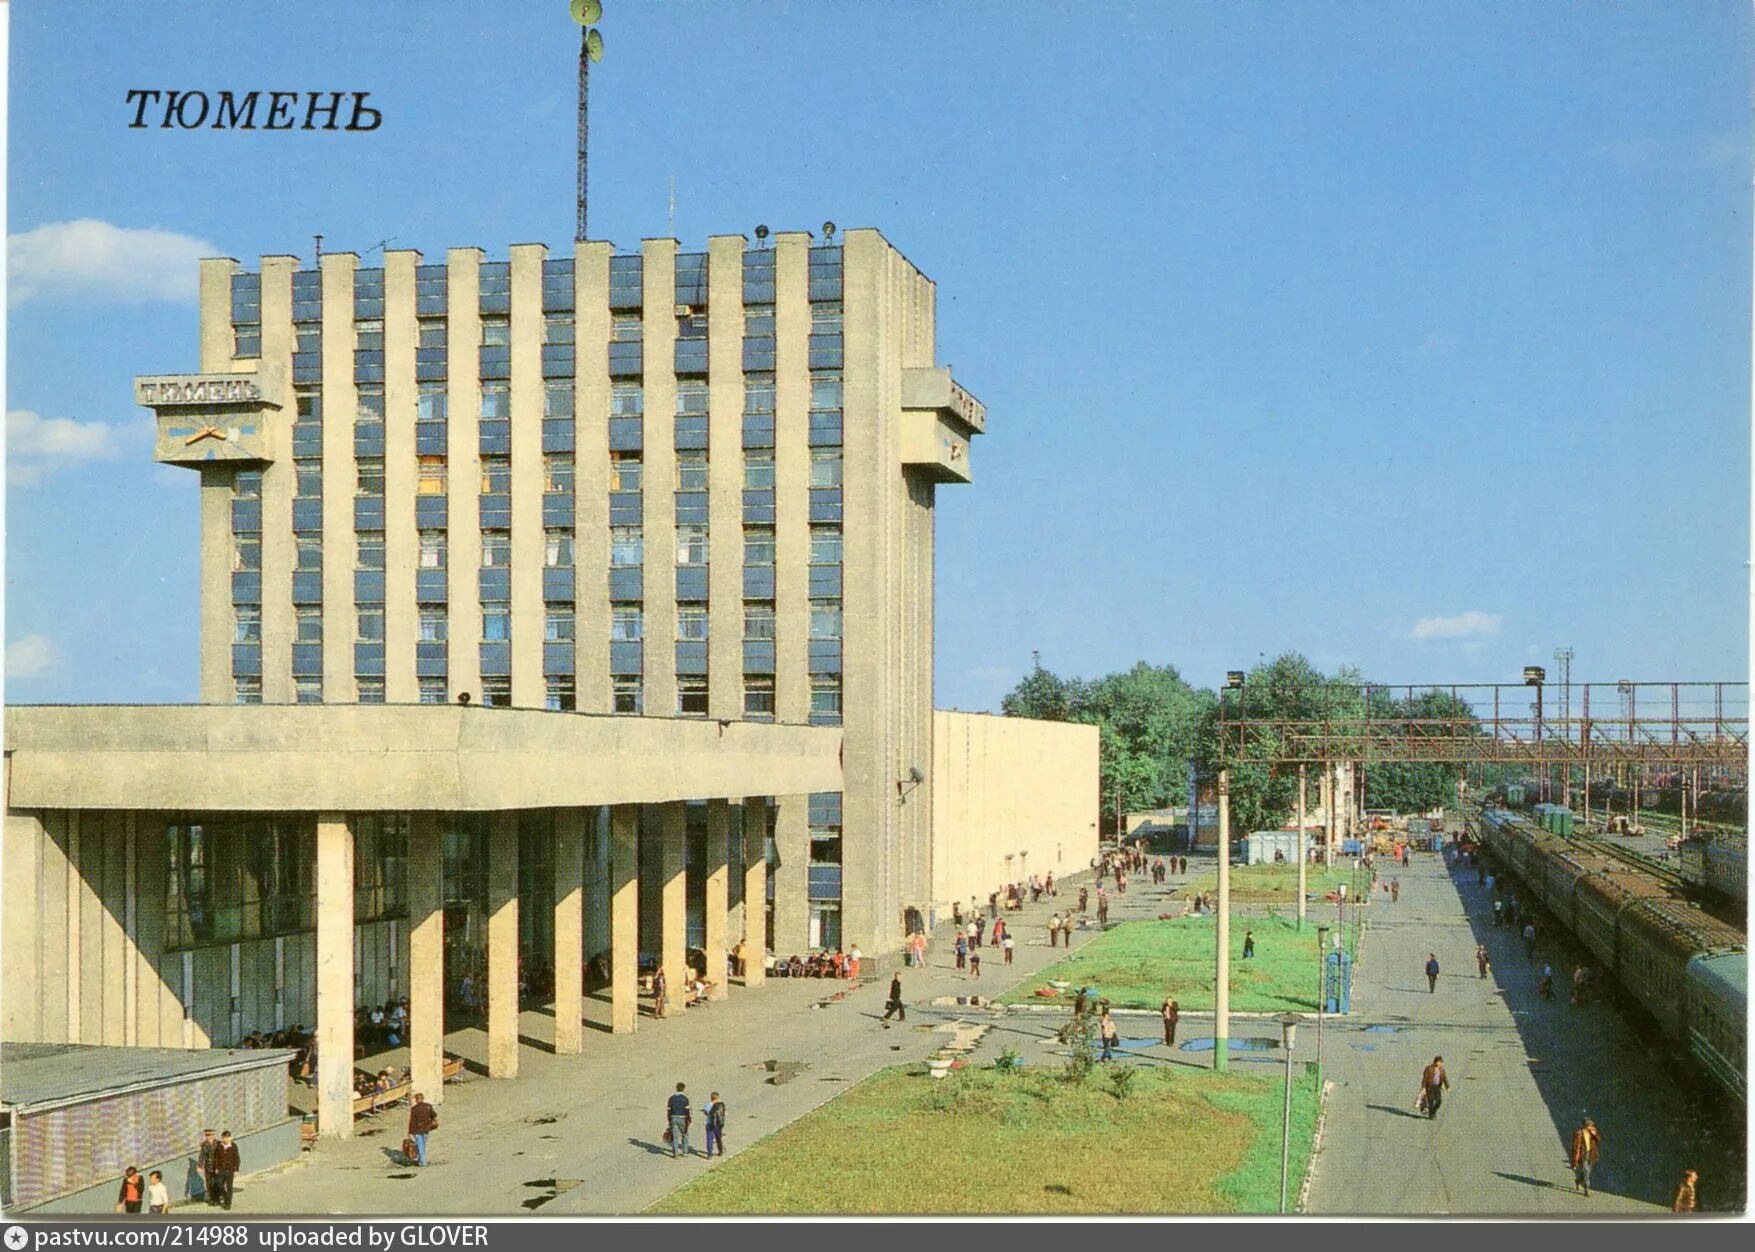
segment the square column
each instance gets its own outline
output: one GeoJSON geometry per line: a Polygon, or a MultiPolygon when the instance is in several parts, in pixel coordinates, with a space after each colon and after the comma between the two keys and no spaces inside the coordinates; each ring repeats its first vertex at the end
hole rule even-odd
{"type": "Polygon", "coordinates": [[[707,803],[707,821],[705,875],[705,934],[703,946],[707,980],[713,985],[709,997],[716,1000],[728,998],[727,957],[727,919],[729,880],[728,845],[730,834],[730,801],[723,799],[710,799],[707,803]]]}
{"type": "Polygon", "coordinates": [[[517,812],[496,812],[490,816],[488,856],[487,942],[488,1073],[491,1078],[516,1078],[519,1058],[519,917],[518,913],[519,825],[517,812]]]}
{"type": "Polygon", "coordinates": [[[638,965],[639,925],[638,856],[640,809],[636,804],[613,806],[610,814],[611,836],[610,890],[611,932],[611,1028],[614,1033],[633,1032],[638,1026],[638,965]]]}
{"type": "Polygon", "coordinates": [[[442,876],[442,846],[437,814],[419,812],[411,814],[408,859],[410,1046],[412,1086],[434,1104],[443,1103],[444,1012],[444,896],[442,876]]]}
{"type": "Polygon", "coordinates": [[[659,804],[661,899],[661,948],[660,961],[668,981],[671,1003],[680,1006],[683,1000],[681,989],[688,972],[686,917],[686,805],[679,802],[659,804]]]}
{"type": "Polygon", "coordinates": [[[316,1026],[318,1057],[318,1132],[325,1137],[352,1138],[353,1129],[353,1093],[355,996],[354,991],[354,841],[345,814],[325,813],[318,816],[316,831],[316,943],[317,947],[316,1026]]]}
{"type": "Polygon", "coordinates": [[[584,875],[585,826],[590,809],[561,809],[555,815],[553,856],[554,878],[554,926],[555,1050],[557,1055],[576,1054],[583,1051],[584,875]]]}
{"type": "Polygon", "coordinates": [[[762,958],[766,952],[767,864],[765,850],[767,823],[767,796],[744,798],[743,843],[744,884],[743,907],[745,962],[744,983],[746,987],[762,985],[766,977],[762,958]]]}
{"type": "Polygon", "coordinates": [[[809,946],[808,866],[809,856],[808,794],[776,797],[775,837],[778,862],[775,872],[774,915],[774,948],[776,957],[781,959],[806,952],[809,946]]]}

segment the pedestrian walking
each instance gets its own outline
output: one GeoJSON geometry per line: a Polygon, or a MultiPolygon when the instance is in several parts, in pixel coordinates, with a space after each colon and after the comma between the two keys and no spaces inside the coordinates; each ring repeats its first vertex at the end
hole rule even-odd
{"type": "Polygon", "coordinates": [[[1255,944],[1252,930],[1246,929],[1243,946],[1242,959],[1246,960],[1253,959],[1255,950],[1255,944]]]}
{"type": "Polygon", "coordinates": [[[1554,997],[1553,988],[1553,974],[1551,965],[1544,963],[1539,989],[1539,993],[1543,999],[1551,1001],[1554,997]]]}
{"type": "Polygon", "coordinates": [[[1581,963],[1575,970],[1572,981],[1572,988],[1570,1002],[1574,1007],[1582,1004],[1585,996],[1585,986],[1587,975],[1584,967],[1581,963]]]}
{"type": "Polygon", "coordinates": [[[1392,899],[1392,903],[1399,903],[1399,879],[1392,879],[1390,885],[1390,891],[1392,899]]]}
{"type": "Polygon", "coordinates": [[[215,1154],[215,1186],[218,1202],[228,1212],[232,1206],[235,1175],[241,1171],[241,1156],[229,1130],[222,1130],[215,1154]]]}
{"type": "Polygon", "coordinates": [[[666,975],[663,966],[658,966],[654,973],[652,985],[654,1017],[665,1018],[667,1007],[667,992],[668,988],[666,975]]]}
{"type": "Polygon", "coordinates": [[[1523,931],[1523,936],[1526,953],[1526,959],[1533,961],[1535,955],[1536,937],[1536,930],[1533,922],[1526,922],[1523,931]]]}
{"type": "Polygon", "coordinates": [[[725,1154],[724,1143],[724,1129],[726,1108],[717,1091],[710,1093],[709,1102],[704,1110],[706,1137],[706,1156],[710,1159],[714,1156],[716,1146],[721,1157],[725,1154]]]}
{"type": "Polygon", "coordinates": [[[1072,918],[1069,916],[1063,920],[1062,927],[1062,934],[1063,946],[1069,950],[1072,945],[1074,927],[1072,918]]]}
{"type": "Polygon", "coordinates": [[[1176,1031],[1180,1013],[1178,1002],[1172,997],[1167,997],[1161,1007],[1161,1015],[1163,1023],[1166,1047],[1174,1047],[1176,1031]]]}
{"type": "Polygon", "coordinates": [[[667,1127],[664,1137],[670,1145],[672,1158],[689,1154],[688,1136],[691,1120],[691,1111],[684,1082],[678,1082],[672,1095],[668,1097],[666,1107],[667,1127]]]}
{"type": "Polygon", "coordinates": [[[893,973],[885,1010],[882,1020],[887,1022],[893,1013],[901,1021],[906,1021],[905,1005],[902,998],[902,989],[899,971],[893,973]]]}
{"type": "Polygon", "coordinates": [[[1088,888],[1081,886],[1079,890],[1078,903],[1078,910],[1082,915],[1088,911],[1088,888]]]}
{"type": "Polygon", "coordinates": [[[1007,966],[1013,965],[1014,939],[1009,933],[1005,935],[1002,943],[1003,953],[1003,964],[1007,966]]]}
{"type": "Polygon", "coordinates": [[[1697,1171],[1690,1169],[1684,1171],[1672,1203],[1672,1211],[1676,1213],[1691,1213],[1696,1211],[1697,1203],[1696,1189],[1698,1178],[1697,1171]]]}
{"type": "Polygon", "coordinates": [[[1476,957],[1480,979],[1486,979],[1490,967],[1490,962],[1487,950],[1484,944],[1479,944],[1477,948],[1476,957]]]}
{"type": "Polygon", "coordinates": [[[1429,984],[1429,993],[1435,992],[1436,981],[1440,971],[1440,967],[1435,954],[1430,953],[1425,966],[1425,971],[1429,984]]]}
{"type": "Polygon", "coordinates": [[[1586,1116],[1579,1127],[1575,1130],[1572,1138],[1571,1159],[1576,1191],[1580,1191],[1584,1196],[1589,1197],[1593,1169],[1598,1160],[1600,1135],[1592,1119],[1586,1116]]]}
{"type": "Polygon", "coordinates": [[[968,924],[967,933],[968,945],[971,951],[980,946],[982,931],[981,921],[973,920],[968,924]]]}
{"type": "Polygon", "coordinates": [[[162,1214],[170,1212],[170,1196],[161,1171],[155,1170],[148,1175],[146,1198],[148,1212],[162,1214]]]}
{"type": "Polygon", "coordinates": [[[1450,1087],[1442,1056],[1438,1054],[1424,1070],[1421,1077],[1421,1090],[1415,1107],[1424,1112],[1429,1120],[1435,1119],[1443,1099],[1443,1091],[1450,1087]]]}
{"type": "Polygon", "coordinates": [[[1107,1061],[1111,1060],[1119,1044],[1118,1032],[1114,1020],[1105,1007],[1100,1019],[1100,1032],[1102,1049],[1101,1060],[1107,1061]]]}
{"type": "Polygon", "coordinates": [[[146,1180],[135,1166],[130,1165],[126,1169],[119,1188],[115,1211],[137,1214],[142,1211],[146,1180]]]}
{"type": "Polygon", "coordinates": [[[214,1161],[219,1145],[213,1129],[205,1129],[197,1151],[198,1179],[191,1179],[188,1186],[190,1200],[199,1199],[210,1205],[217,1203],[214,1181],[214,1161]]]}
{"type": "Polygon", "coordinates": [[[1108,920],[1108,902],[1106,897],[1099,893],[1097,904],[1098,919],[1100,927],[1106,927],[1108,920]]]}
{"type": "Polygon", "coordinates": [[[425,1100],[424,1093],[415,1092],[410,1110],[407,1129],[407,1134],[414,1151],[409,1155],[417,1167],[426,1168],[428,1136],[439,1126],[439,1119],[433,1106],[425,1100]]]}
{"type": "Polygon", "coordinates": [[[955,969],[962,970],[966,968],[968,948],[967,941],[963,934],[958,934],[955,943],[955,969]]]}
{"type": "Polygon", "coordinates": [[[969,977],[974,978],[979,977],[980,973],[980,964],[981,958],[979,953],[971,952],[969,956],[968,969],[969,977]]]}

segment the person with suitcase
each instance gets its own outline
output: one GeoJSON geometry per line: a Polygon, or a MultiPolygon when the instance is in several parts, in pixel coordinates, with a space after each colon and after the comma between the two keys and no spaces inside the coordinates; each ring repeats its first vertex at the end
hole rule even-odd
{"type": "Polygon", "coordinates": [[[403,1155],[417,1166],[423,1168],[427,1165],[427,1143],[429,1134],[438,1127],[439,1122],[434,1107],[425,1101],[424,1094],[416,1091],[410,1111],[407,1130],[407,1137],[403,1146],[403,1155]]]}

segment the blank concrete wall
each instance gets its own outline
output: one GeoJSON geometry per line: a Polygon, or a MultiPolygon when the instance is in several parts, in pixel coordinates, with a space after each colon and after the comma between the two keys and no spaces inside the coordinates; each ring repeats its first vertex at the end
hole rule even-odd
{"type": "Polygon", "coordinates": [[[934,906],[942,915],[954,901],[981,900],[1006,881],[1053,873],[1058,877],[1085,869],[1097,848],[1098,780],[1098,732],[1096,727],[939,710],[935,712],[932,787],[932,871],[934,906]]]}

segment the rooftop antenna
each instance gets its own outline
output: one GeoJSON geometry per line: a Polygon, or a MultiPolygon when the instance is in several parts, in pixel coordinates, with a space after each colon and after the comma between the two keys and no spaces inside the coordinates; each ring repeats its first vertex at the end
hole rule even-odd
{"type": "Polygon", "coordinates": [[[576,242],[587,240],[587,158],[588,136],[588,81],[589,63],[602,60],[603,41],[600,33],[591,26],[602,17],[602,0],[569,0],[569,15],[582,30],[578,67],[577,180],[576,223],[576,242]]]}
{"type": "Polygon", "coordinates": [[[832,242],[836,231],[836,226],[834,222],[830,221],[825,221],[822,227],[826,242],[832,242]]]}
{"type": "Polygon", "coordinates": [[[315,247],[315,261],[320,262],[322,254],[322,244],[324,236],[321,234],[314,235],[315,247]]]}
{"type": "Polygon", "coordinates": [[[394,242],[397,237],[394,236],[381,240],[370,249],[368,249],[367,255],[369,256],[372,252],[376,252],[386,250],[389,243],[394,242]]]}
{"type": "Polygon", "coordinates": [[[759,224],[754,228],[754,233],[758,243],[758,247],[765,247],[767,239],[769,235],[769,228],[764,224],[759,224]]]}

